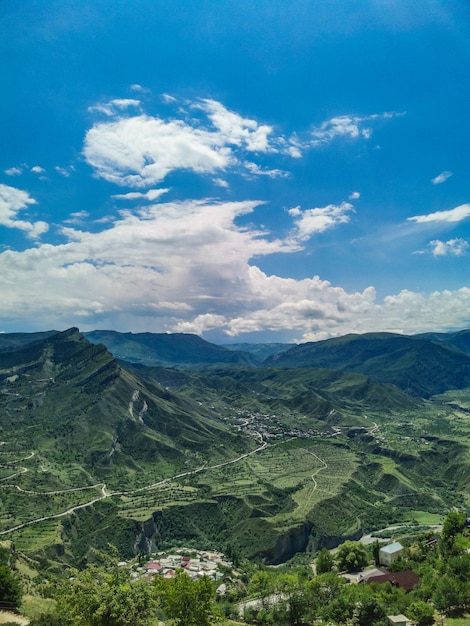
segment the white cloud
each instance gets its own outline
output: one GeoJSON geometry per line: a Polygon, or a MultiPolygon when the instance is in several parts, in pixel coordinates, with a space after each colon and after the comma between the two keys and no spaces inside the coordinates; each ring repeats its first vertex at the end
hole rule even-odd
{"type": "Polygon", "coordinates": [[[361,192],[354,191],[349,195],[348,199],[353,200],[359,199],[361,194],[359,193],[361,192]]]}
{"type": "MultiPolygon", "coordinates": [[[[314,340],[347,333],[385,330],[410,333],[469,326],[470,288],[424,294],[403,291],[378,302],[373,286],[351,293],[316,276],[300,280],[265,274],[252,260],[275,253],[287,253],[298,250],[298,244],[271,238],[268,232],[237,226],[237,218],[256,210],[257,202],[217,203],[210,201],[152,204],[136,213],[126,211],[99,233],[68,227],[62,229],[65,242],[59,245],[40,244],[20,252],[6,250],[0,254],[0,322],[13,319],[37,328],[63,328],[77,324],[83,331],[103,326],[121,330],[180,331],[201,333],[213,329],[234,337],[249,332],[271,330],[299,340],[314,340]]],[[[0,188],[3,197],[0,213],[4,220],[14,221],[18,210],[35,202],[26,193],[12,188],[0,188]]],[[[291,210],[294,217],[302,217],[300,208],[291,210]]]]}
{"type": "Polygon", "coordinates": [[[0,225],[10,228],[15,228],[24,231],[29,238],[37,238],[48,230],[48,224],[42,221],[33,222],[17,219],[17,214],[31,205],[36,204],[36,200],[30,197],[28,193],[10,186],[0,184],[0,225]]]}
{"type": "Polygon", "coordinates": [[[69,169],[59,166],[55,166],[55,171],[56,171],[61,175],[66,178],[70,177],[72,172],[74,168],[73,167],[67,168],[69,169]]]}
{"type": "Polygon", "coordinates": [[[441,184],[443,183],[450,178],[453,174],[451,171],[444,171],[430,181],[435,185],[437,184],[441,184]]]}
{"type": "Polygon", "coordinates": [[[285,178],[290,176],[290,173],[279,169],[273,169],[263,168],[252,162],[245,161],[243,165],[252,175],[259,176],[266,176],[270,178],[285,178]]]}
{"type": "Polygon", "coordinates": [[[31,172],[37,174],[43,174],[47,171],[44,168],[38,165],[31,167],[31,172]]]}
{"type": "Polygon", "coordinates": [[[430,214],[414,216],[407,218],[407,221],[413,221],[420,224],[437,222],[452,223],[461,222],[470,216],[470,203],[467,203],[450,210],[444,211],[438,211],[430,214]]]}
{"type": "Polygon", "coordinates": [[[432,254],[435,256],[460,256],[466,253],[469,246],[468,242],[461,238],[456,238],[444,242],[439,240],[435,240],[431,241],[429,245],[432,250],[432,254]]]}
{"type": "Polygon", "coordinates": [[[379,120],[388,119],[403,115],[403,113],[387,112],[380,114],[374,114],[365,116],[349,115],[345,115],[337,116],[324,122],[319,126],[312,129],[311,133],[312,137],[311,144],[314,147],[319,147],[332,141],[338,138],[356,139],[360,138],[369,139],[372,134],[371,122],[376,122],[379,120]]]}
{"type": "MultiPolygon", "coordinates": [[[[387,113],[363,117],[353,116],[340,116],[325,122],[303,142],[295,133],[289,139],[277,133],[272,125],[260,124],[257,120],[244,117],[212,99],[203,99],[186,102],[186,109],[178,108],[175,117],[166,119],[142,113],[140,108],[138,114],[127,109],[140,106],[140,101],[129,99],[116,99],[90,107],[91,112],[104,113],[109,119],[94,124],[86,134],[83,153],[87,161],[95,170],[98,176],[116,184],[139,188],[157,184],[173,171],[184,170],[204,175],[222,173],[229,169],[240,174],[246,173],[246,168],[254,176],[266,176],[270,177],[287,176],[287,171],[253,162],[257,155],[262,155],[266,158],[278,155],[300,158],[304,151],[328,143],[338,136],[353,138],[370,137],[372,122],[397,115],[387,113]]],[[[170,105],[175,104],[176,98],[163,93],[163,100],[170,105]]]]}
{"type": "Polygon", "coordinates": [[[18,167],[14,167],[4,170],[4,173],[9,176],[17,176],[22,174],[22,168],[18,167]]]}
{"type": "Polygon", "coordinates": [[[347,202],[343,202],[339,205],[330,204],[324,207],[308,209],[303,211],[298,207],[293,208],[288,211],[289,215],[294,218],[296,229],[296,233],[295,237],[302,241],[307,239],[316,233],[321,233],[339,224],[346,223],[350,221],[349,213],[354,210],[353,206],[347,202]]]}
{"type": "Polygon", "coordinates": [[[71,213],[68,219],[64,220],[64,223],[69,224],[83,224],[84,220],[85,220],[90,217],[90,215],[88,211],[82,210],[83,211],[75,212],[71,213]]]}
{"type": "Polygon", "coordinates": [[[118,114],[123,111],[129,108],[136,108],[140,107],[140,100],[134,99],[127,99],[122,98],[110,100],[104,103],[100,103],[92,106],[88,108],[89,112],[96,112],[101,113],[107,116],[112,116],[118,114]]]}
{"type": "Polygon", "coordinates": [[[124,194],[116,194],[111,197],[116,199],[129,200],[144,200],[153,201],[157,199],[162,195],[168,192],[170,190],[167,188],[162,188],[158,189],[149,189],[146,193],[138,192],[131,192],[124,194]]]}
{"type": "Polygon", "coordinates": [[[257,152],[262,152],[277,151],[271,146],[270,137],[273,132],[272,126],[266,125],[260,125],[254,120],[242,117],[236,113],[228,110],[219,102],[209,99],[204,99],[201,104],[193,105],[201,108],[205,111],[224,143],[239,146],[244,146],[248,151],[257,152]]]}
{"type": "Polygon", "coordinates": [[[99,176],[111,182],[132,187],[141,187],[150,186],[160,182],[172,171],[179,169],[190,170],[199,173],[212,173],[218,170],[224,170],[233,159],[230,149],[224,146],[219,134],[194,128],[180,121],[165,122],[157,118],[142,115],[135,117],[125,118],[110,122],[97,124],[86,133],[84,154],[89,164],[96,169],[99,176]]]}

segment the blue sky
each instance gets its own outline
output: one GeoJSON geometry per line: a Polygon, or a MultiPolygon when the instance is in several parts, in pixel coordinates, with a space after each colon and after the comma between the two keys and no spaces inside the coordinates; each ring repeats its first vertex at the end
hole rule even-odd
{"type": "Polygon", "coordinates": [[[248,0],[80,0],[3,0],[0,10],[0,71],[3,93],[0,106],[0,332],[21,332],[78,326],[81,330],[106,329],[139,332],[194,332],[216,342],[317,340],[353,332],[384,331],[411,333],[453,330],[470,327],[470,256],[469,121],[470,14],[467,1],[407,0],[248,0]]]}

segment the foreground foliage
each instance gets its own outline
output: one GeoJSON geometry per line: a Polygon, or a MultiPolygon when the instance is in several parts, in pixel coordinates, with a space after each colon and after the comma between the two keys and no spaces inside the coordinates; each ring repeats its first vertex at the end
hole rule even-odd
{"type": "Polygon", "coordinates": [[[389,582],[382,584],[350,583],[337,572],[350,554],[366,556],[366,566],[374,564],[373,545],[366,549],[355,542],[347,542],[328,560],[324,551],[320,552],[316,563],[331,567],[331,571],[315,574],[310,566],[292,564],[272,569],[243,562],[237,570],[227,567],[224,573],[224,594],[216,594],[216,583],[207,577],[193,581],[182,568],[171,578],[156,577],[154,581],[134,579],[129,568],[115,566],[116,558],[91,565],[66,580],[47,587],[56,600],[56,611],[30,622],[32,626],[124,626],[130,624],[137,626],[152,626],[159,621],[176,626],[210,626],[229,618],[251,624],[286,626],[317,624],[345,626],[388,626],[387,615],[405,614],[419,626],[432,626],[439,616],[464,616],[470,609],[470,555],[465,549],[470,543],[469,531],[462,525],[462,516],[451,513],[444,522],[444,530],[438,539],[429,531],[410,540],[401,558],[394,565],[395,571],[412,569],[420,576],[421,584],[409,593],[389,582]]]}

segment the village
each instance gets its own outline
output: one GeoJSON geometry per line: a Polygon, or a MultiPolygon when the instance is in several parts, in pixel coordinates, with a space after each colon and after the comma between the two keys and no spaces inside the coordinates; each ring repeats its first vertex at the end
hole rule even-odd
{"type": "MultiPolygon", "coordinates": [[[[232,568],[232,563],[220,552],[213,550],[197,550],[186,548],[176,548],[170,553],[161,551],[149,556],[149,560],[144,563],[140,560],[135,564],[124,561],[117,564],[121,567],[131,567],[131,578],[136,579],[148,578],[150,579],[160,575],[166,578],[171,578],[175,575],[177,570],[182,569],[188,574],[191,579],[196,580],[204,576],[207,576],[216,582],[222,579],[227,568],[232,568]]],[[[223,588],[217,591],[223,594],[223,588]]]]}

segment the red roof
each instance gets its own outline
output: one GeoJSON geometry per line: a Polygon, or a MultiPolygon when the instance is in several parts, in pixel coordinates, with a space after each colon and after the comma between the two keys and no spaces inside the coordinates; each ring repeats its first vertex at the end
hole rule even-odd
{"type": "Polygon", "coordinates": [[[419,584],[420,580],[419,576],[412,570],[408,570],[396,572],[391,572],[383,569],[384,573],[379,575],[369,577],[366,581],[368,583],[378,583],[380,584],[389,582],[393,585],[406,590],[406,591],[410,591],[416,587],[419,584]]]}
{"type": "Polygon", "coordinates": [[[146,566],[147,569],[150,570],[148,569],[154,570],[152,569],[158,570],[156,569],[161,569],[162,567],[160,563],[148,563],[146,566]]]}

